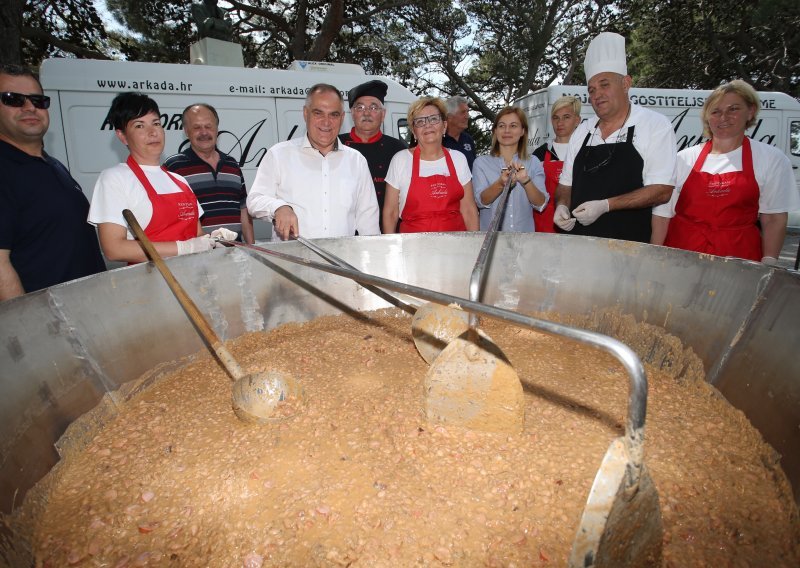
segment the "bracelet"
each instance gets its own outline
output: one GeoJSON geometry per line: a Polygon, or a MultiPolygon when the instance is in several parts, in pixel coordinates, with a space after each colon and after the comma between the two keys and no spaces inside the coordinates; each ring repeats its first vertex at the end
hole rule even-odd
{"type": "Polygon", "coordinates": [[[531,178],[529,176],[528,180],[522,181],[520,181],[520,184],[524,186],[525,185],[530,182],[531,182],[531,178]]]}

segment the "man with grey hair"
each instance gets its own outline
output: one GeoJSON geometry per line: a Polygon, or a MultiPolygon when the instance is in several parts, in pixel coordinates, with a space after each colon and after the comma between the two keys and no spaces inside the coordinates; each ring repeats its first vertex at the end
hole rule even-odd
{"type": "Polygon", "coordinates": [[[260,163],[253,185],[247,199],[247,207],[253,217],[266,219],[272,222],[276,233],[283,241],[298,235],[310,238],[379,234],[379,213],[377,199],[366,159],[361,153],[340,143],[338,138],[344,119],[343,97],[339,90],[331,85],[320,83],[309,89],[303,111],[306,133],[303,137],[278,143],[269,149],[260,163]]]}
{"type": "Polygon", "coordinates": [[[469,112],[468,101],[465,97],[455,96],[447,99],[445,102],[447,109],[447,126],[443,141],[443,146],[447,148],[457,150],[461,152],[466,156],[470,170],[476,158],[475,143],[470,134],[466,131],[469,119],[469,112]]]}

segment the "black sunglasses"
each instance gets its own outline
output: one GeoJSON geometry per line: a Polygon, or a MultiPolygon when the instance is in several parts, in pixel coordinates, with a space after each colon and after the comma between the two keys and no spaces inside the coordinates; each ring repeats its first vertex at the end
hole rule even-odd
{"type": "Polygon", "coordinates": [[[50,97],[48,96],[36,94],[26,94],[11,92],[0,93],[0,99],[3,105],[11,107],[23,107],[25,103],[25,99],[28,99],[35,108],[40,109],[48,109],[50,105],[50,97]]]}

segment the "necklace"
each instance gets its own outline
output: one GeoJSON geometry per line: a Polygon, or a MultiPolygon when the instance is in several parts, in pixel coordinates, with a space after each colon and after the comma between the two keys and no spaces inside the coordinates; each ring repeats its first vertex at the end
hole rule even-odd
{"type": "MultiPolygon", "coordinates": [[[[622,123],[617,131],[617,135],[615,143],[620,143],[622,134],[624,132],[624,128],[625,124],[629,118],[631,113],[632,105],[633,104],[629,103],[626,115],[622,123]]],[[[592,132],[592,136],[589,142],[590,144],[599,127],[600,119],[598,119],[592,132]]],[[[606,139],[602,138],[602,133],[601,138],[605,144],[606,139]]]]}
{"type": "MultiPolygon", "coordinates": [[[[588,166],[589,158],[591,154],[591,149],[595,147],[591,143],[599,125],[600,119],[596,123],[586,147],[587,148],[586,159],[583,165],[583,171],[589,174],[593,174],[610,163],[612,161],[616,147],[622,140],[623,133],[627,133],[624,127],[631,113],[632,104],[629,104],[628,110],[625,118],[617,133],[616,139],[608,153],[604,159],[595,165],[588,166]]],[[[601,138],[604,141],[602,145],[606,145],[606,141],[601,138]]]]}

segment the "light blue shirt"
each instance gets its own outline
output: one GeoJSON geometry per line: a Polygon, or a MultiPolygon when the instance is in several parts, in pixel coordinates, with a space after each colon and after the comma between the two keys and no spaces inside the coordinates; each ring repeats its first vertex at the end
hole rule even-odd
{"type": "MultiPolygon", "coordinates": [[[[508,199],[503,219],[498,230],[513,232],[533,232],[535,229],[532,210],[542,211],[546,206],[549,200],[549,196],[545,188],[545,173],[541,163],[535,156],[530,156],[526,161],[522,161],[515,155],[513,160],[522,162],[531,178],[533,183],[545,197],[544,203],[538,207],[533,206],[529,201],[525,190],[519,182],[512,186],[508,199]]],[[[475,160],[473,168],[473,189],[480,216],[480,230],[484,231],[488,229],[499,202],[499,197],[487,206],[481,202],[480,194],[500,177],[501,170],[505,165],[504,159],[499,156],[480,156],[475,160]]]]}

